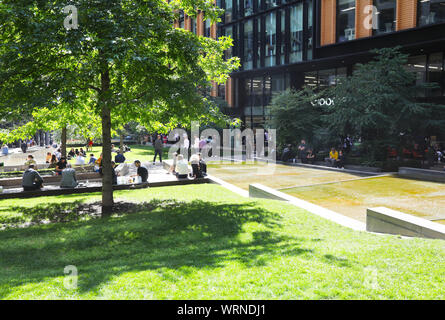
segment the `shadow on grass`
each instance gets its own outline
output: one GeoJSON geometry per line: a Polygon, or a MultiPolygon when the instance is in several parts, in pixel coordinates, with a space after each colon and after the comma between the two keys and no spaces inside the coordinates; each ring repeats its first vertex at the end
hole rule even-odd
{"type": "MultiPolygon", "coordinates": [[[[117,217],[69,223],[60,223],[32,228],[7,230],[0,233],[0,285],[0,297],[6,296],[11,288],[31,283],[38,283],[47,278],[63,276],[63,268],[68,265],[75,265],[79,272],[79,293],[97,290],[100,285],[123,273],[154,270],[166,280],[173,281],[178,277],[203,269],[224,267],[228,263],[235,261],[248,266],[265,266],[271,257],[295,256],[313,252],[313,250],[301,247],[303,240],[295,237],[284,236],[278,233],[280,226],[280,216],[252,203],[226,204],[198,201],[185,203],[172,200],[156,200],[148,203],[136,205],[137,209],[131,210],[132,214],[125,214],[117,217]],[[258,230],[250,232],[250,238],[243,240],[244,228],[246,224],[256,226],[258,230]]],[[[42,211],[55,212],[63,210],[64,206],[83,206],[80,200],[66,204],[48,204],[33,208],[24,208],[27,215],[42,211]]]]}

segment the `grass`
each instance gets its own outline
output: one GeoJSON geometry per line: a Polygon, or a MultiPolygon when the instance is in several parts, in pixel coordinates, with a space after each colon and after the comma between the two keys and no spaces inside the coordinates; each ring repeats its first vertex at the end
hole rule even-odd
{"type": "MultiPolygon", "coordinates": [[[[353,231],[307,213],[283,202],[246,199],[215,185],[192,185],[116,192],[118,200],[148,202],[139,212],[102,219],[89,219],[0,231],[0,298],[5,299],[445,299],[445,248],[443,240],[401,239],[396,236],[383,236],[353,231]],[[72,291],[64,288],[64,268],[67,264],[76,266],[79,273],[78,288],[72,291]]],[[[0,202],[0,217],[3,221],[12,215],[19,217],[48,212],[59,206],[68,207],[100,199],[99,194],[41,198],[29,200],[4,200],[0,202]]]]}

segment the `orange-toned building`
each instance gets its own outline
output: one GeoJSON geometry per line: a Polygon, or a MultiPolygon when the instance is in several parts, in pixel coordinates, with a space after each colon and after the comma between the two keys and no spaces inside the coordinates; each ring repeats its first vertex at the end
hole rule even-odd
{"type": "Polygon", "coordinates": [[[445,103],[445,75],[444,71],[445,49],[445,0],[245,0],[217,0],[217,5],[226,10],[222,22],[217,26],[211,26],[198,17],[195,21],[184,16],[178,25],[201,34],[214,37],[226,34],[234,39],[234,47],[226,54],[240,57],[242,65],[241,69],[234,72],[225,86],[214,87],[212,94],[221,96],[227,100],[235,115],[241,117],[247,127],[261,128],[269,116],[267,107],[273,93],[290,88],[299,88],[305,85],[316,87],[334,86],[338,79],[351,74],[355,64],[368,61],[371,57],[369,50],[377,48],[400,46],[410,55],[408,67],[417,74],[419,82],[435,82],[439,84],[439,88],[426,90],[421,98],[430,101],[445,103]]]}

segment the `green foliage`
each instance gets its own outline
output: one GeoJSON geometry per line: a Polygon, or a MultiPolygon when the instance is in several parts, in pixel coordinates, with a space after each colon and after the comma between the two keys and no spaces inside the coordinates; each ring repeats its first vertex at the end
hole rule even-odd
{"type": "Polygon", "coordinates": [[[320,119],[321,113],[321,107],[314,102],[321,96],[321,93],[316,93],[310,87],[306,87],[299,91],[289,90],[275,94],[272,99],[269,109],[270,109],[271,120],[266,123],[268,127],[277,129],[277,141],[278,145],[282,146],[286,144],[290,144],[297,145],[302,138],[308,141],[312,141],[316,130],[320,129],[321,123],[320,119]]]}
{"type": "MultiPolygon", "coordinates": [[[[198,120],[204,122],[209,119],[215,121],[221,116],[209,101],[199,93],[209,86],[209,81],[224,82],[228,74],[239,66],[239,58],[234,58],[224,62],[223,52],[233,44],[231,38],[223,37],[217,41],[197,36],[190,32],[174,28],[172,22],[176,16],[174,9],[183,8],[187,14],[192,15],[204,9],[206,18],[216,22],[221,11],[209,0],[165,1],[161,0],[138,2],[119,0],[79,0],[72,3],[78,8],[79,26],[77,30],[65,30],[63,23],[66,16],[63,12],[66,1],[7,1],[0,2],[0,38],[2,45],[0,52],[0,109],[30,114],[40,108],[56,109],[60,115],[71,114],[75,115],[73,119],[57,118],[50,119],[64,125],[76,123],[96,132],[97,127],[89,121],[100,115],[101,106],[104,102],[112,110],[113,128],[117,130],[130,121],[135,120],[156,131],[161,129],[166,130],[198,120]],[[83,107],[89,108],[90,112],[70,112],[83,107]],[[103,87],[105,74],[110,83],[103,87]]],[[[21,138],[35,128],[37,123],[9,134],[21,138]]]]}
{"type": "Polygon", "coordinates": [[[409,136],[426,135],[436,132],[442,131],[445,126],[445,106],[428,103],[419,102],[416,98],[418,92],[432,85],[416,85],[416,75],[406,68],[408,55],[400,53],[399,48],[387,48],[373,51],[377,56],[368,63],[358,65],[352,76],[344,79],[337,86],[330,88],[330,95],[335,96],[335,105],[327,106],[323,118],[328,128],[341,135],[358,136],[362,138],[363,153],[371,160],[385,160],[387,147],[400,145],[400,134],[409,136]]]}

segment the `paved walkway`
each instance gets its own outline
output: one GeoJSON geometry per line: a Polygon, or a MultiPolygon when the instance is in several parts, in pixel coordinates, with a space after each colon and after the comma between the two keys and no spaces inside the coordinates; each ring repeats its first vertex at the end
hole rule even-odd
{"type": "Polygon", "coordinates": [[[33,146],[35,147],[29,147],[26,153],[23,153],[20,148],[9,149],[9,153],[7,156],[3,155],[0,155],[0,162],[4,162],[4,166],[13,166],[17,165],[18,166],[23,165],[27,160],[27,155],[32,154],[37,163],[46,163],[46,156],[47,152],[53,153],[55,149],[51,147],[49,148],[33,146]]]}

